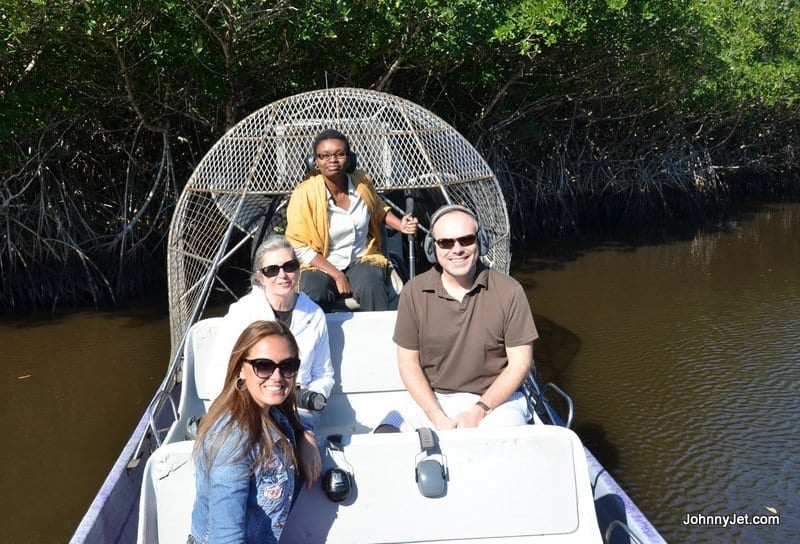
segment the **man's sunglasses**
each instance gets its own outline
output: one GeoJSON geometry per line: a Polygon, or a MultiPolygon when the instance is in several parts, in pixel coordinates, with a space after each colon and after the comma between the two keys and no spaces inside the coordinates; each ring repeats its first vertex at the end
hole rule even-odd
{"type": "Polygon", "coordinates": [[[269,278],[276,277],[279,273],[280,269],[282,269],[287,273],[294,273],[299,269],[300,265],[298,261],[293,259],[286,262],[281,265],[270,265],[262,268],[261,271],[263,275],[269,278]]]}
{"type": "Polygon", "coordinates": [[[466,247],[471,246],[476,242],[477,237],[476,233],[464,236],[453,239],[454,238],[444,238],[435,240],[436,245],[445,250],[451,250],[454,246],[457,241],[462,247],[466,247]]]}
{"type": "Polygon", "coordinates": [[[298,372],[300,364],[300,359],[295,357],[290,357],[278,362],[268,358],[248,359],[243,360],[251,365],[256,376],[263,379],[268,378],[272,376],[276,368],[278,368],[281,376],[285,378],[292,378],[298,372]]]}

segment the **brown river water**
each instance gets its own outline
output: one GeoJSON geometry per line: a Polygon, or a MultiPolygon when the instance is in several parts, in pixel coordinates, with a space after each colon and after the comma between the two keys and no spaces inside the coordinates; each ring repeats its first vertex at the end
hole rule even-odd
{"type": "MultiPolygon", "coordinates": [[[[641,233],[545,243],[515,255],[512,274],[526,287],[542,337],[534,347],[540,373],[571,393],[577,406],[574,428],[669,542],[800,542],[800,238],[800,204],[762,205],[712,228],[645,235],[641,233]],[[726,526],[695,523],[705,516],[770,516],[769,507],[778,513],[779,525],[738,524],[726,526]]],[[[108,313],[83,312],[67,315],[0,320],[0,405],[4,447],[0,448],[0,543],[67,542],[160,382],[168,354],[169,326],[163,307],[108,313]]]]}

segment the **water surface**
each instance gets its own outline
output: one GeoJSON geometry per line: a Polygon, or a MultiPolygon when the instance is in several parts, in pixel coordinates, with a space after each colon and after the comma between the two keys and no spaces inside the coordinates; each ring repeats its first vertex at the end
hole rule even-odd
{"type": "Polygon", "coordinates": [[[536,346],[536,356],[543,373],[572,394],[577,407],[575,429],[670,542],[800,542],[798,507],[800,496],[800,343],[800,205],[768,205],[711,229],[645,236],[639,234],[571,243],[548,244],[519,255],[513,273],[526,287],[543,334],[536,346]],[[733,514],[770,515],[766,507],[778,509],[781,526],[684,526],[686,514],[719,515],[733,514]]]}
{"type": "Polygon", "coordinates": [[[106,313],[85,312],[64,316],[0,321],[0,359],[2,366],[0,385],[0,423],[5,444],[0,449],[0,494],[4,503],[0,519],[0,543],[14,544],[67,542],[80,521],[159,385],[166,369],[169,345],[169,324],[163,310],[148,310],[106,313]]]}
{"type": "MultiPolygon", "coordinates": [[[[540,371],[571,393],[576,402],[578,433],[670,542],[800,542],[800,435],[797,430],[800,419],[800,205],[765,206],[711,229],[652,235],[635,234],[565,242],[541,243],[529,251],[516,253],[512,272],[527,289],[542,337],[534,346],[540,371]],[[779,511],[781,526],[684,526],[685,515],[769,514],[767,506],[779,511]]],[[[0,359],[3,363],[0,399],[4,446],[0,451],[0,494],[6,502],[0,518],[0,543],[67,542],[162,379],[167,361],[170,327],[162,309],[129,312],[83,313],[44,319],[0,320],[0,359]]]]}

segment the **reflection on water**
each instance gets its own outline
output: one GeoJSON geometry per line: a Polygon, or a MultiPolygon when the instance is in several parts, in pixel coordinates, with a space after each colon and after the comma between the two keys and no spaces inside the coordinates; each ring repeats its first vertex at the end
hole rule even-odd
{"type": "Polygon", "coordinates": [[[800,540],[800,519],[796,516],[800,484],[800,416],[800,346],[797,341],[800,326],[800,205],[782,205],[749,214],[711,231],[654,240],[604,240],[573,245],[561,242],[518,255],[514,274],[527,288],[542,335],[535,348],[540,371],[572,394],[577,407],[576,430],[670,542],[784,542],[800,540]],[[769,514],[768,506],[781,513],[781,527],[736,526],[724,527],[683,525],[686,514],[769,514]]]}
{"type": "MultiPolygon", "coordinates": [[[[573,395],[577,405],[576,430],[670,542],[800,542],[797,502],[800,488],[800,435],[797,431],[800,393],[800,236],[800,205],[771,206],[710,231],[646,240],[607,239],[575,245],[559,241],[516,256],[513,273],[527,288],[542,337],[534,347],[541,371],[573,395]],[[683,526],[686,515],[767,514],[767,505],[782,514],[780,527],[683,526]]],[[[0,496],[6,498],[0,542],[65,542],[74,530],[160,382],[167,363],[169,324],[162,311],[137,313],[82,313],[56,319],[0,321],[0,354],[4,375],[0,392],[5,447],[0,450],[0,496]]]]}
{"type": "Polygon", "coordinates": [[[0,494],[4,499],[0,537],[0,543],[45,543],[66,542],[77,526],[156,390],[166,369],[169,345],[169,325],[163,309],[143,312],[80,313],[58,318],[11,320],[0,320],[0,358],[3,376],[0,387],[1,416],[4,447],[0,449],[0,494]]]}

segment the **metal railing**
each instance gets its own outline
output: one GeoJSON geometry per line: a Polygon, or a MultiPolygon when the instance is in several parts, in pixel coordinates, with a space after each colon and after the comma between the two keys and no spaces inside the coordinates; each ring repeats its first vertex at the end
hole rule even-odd
{"type": "Polygon", "coordinates": [[[618,520],[612,520],[609,524],[604,534],[604,542],[607,544],[611,544],[611,536],[614,530],[618,528],[627,533],[628,537],[632,540],[634,544],[643,544],[641,540],[635,535],[629,527],[622,522],[618,520]]]}

